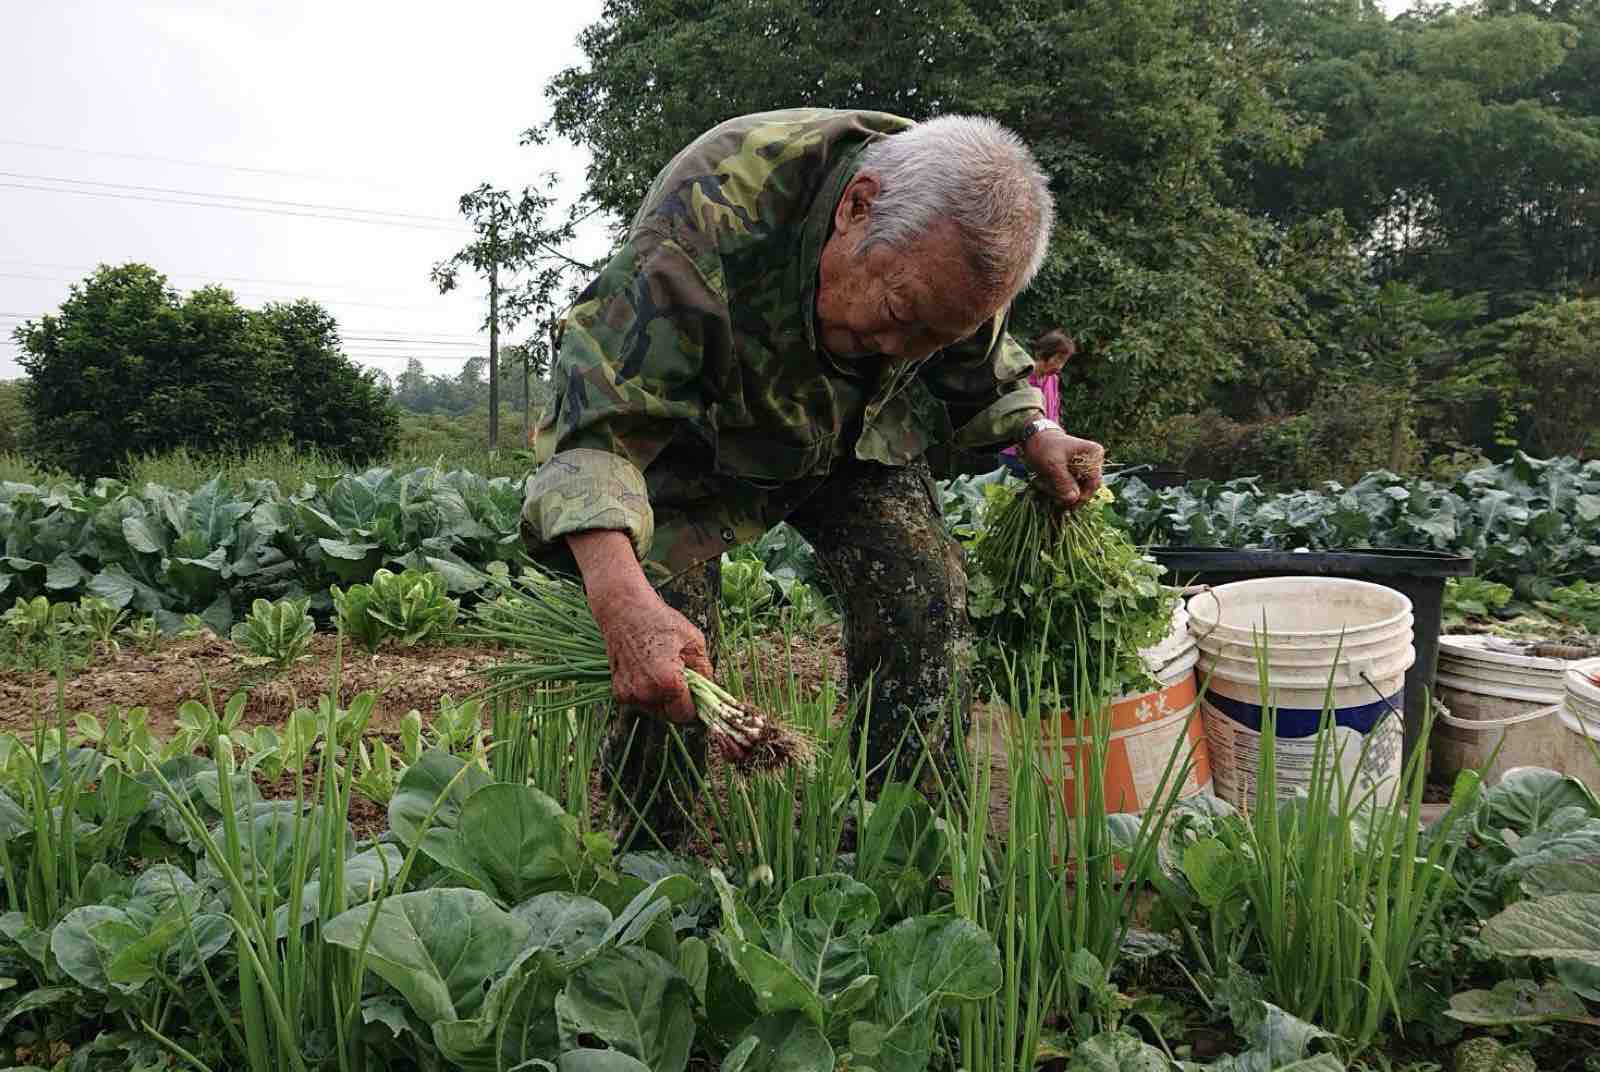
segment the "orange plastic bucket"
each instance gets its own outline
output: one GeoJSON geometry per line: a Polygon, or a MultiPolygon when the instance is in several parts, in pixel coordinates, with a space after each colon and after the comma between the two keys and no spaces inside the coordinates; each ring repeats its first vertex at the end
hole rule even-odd
{"type": "MultiPolygon", "coordinates": [[[[1107,812],[1140,813],[1153,804],[1170,760],[1174,776],[1188,758],[1188,772],[1176,789],[1169,783],[1167,790],[1182,799],[1211,790],[1212,775],[1208,744],[1199,711],[1194,647],[1187,644],[1179,655],[1156,672],[1159,687],[1149,692],[1119,697],[1110,704],[1111,723],[1104,775],[1104,796],[1107,812]]],[[[1008,709],[994,706],[974,709],[973,734],[991,769],[990,820],[1004,830],[1009,810],[1008,720],[1017,717],[1008,709]]],[[[1069,713],[1063,711],[1058,722],[1045,728],[1048,737],[1049,765],[1064,767],[1062,793],[1067,815],[1077,815],[1076,773],[1084,769],[1080,751],[1091,744],[1069,713]]]]}

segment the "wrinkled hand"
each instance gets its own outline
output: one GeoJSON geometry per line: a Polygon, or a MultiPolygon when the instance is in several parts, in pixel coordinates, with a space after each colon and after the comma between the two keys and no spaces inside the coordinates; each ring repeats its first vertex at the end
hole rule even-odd
{"type": "Polygon", "coordinates": [[[694,704],[683,675],[685,667],[710,678],[713,674],[703,634],[679,612],[671,608],[651,589],[605,594],[591,593],[591,609],[603,635],[612,674],[613,695],[620,705],[639,707],[680,725],[696,720],[694,704]]]}
{"type": "Polygon", "coordinates": [[[1071,436],[1061,431],[1047,428],[1029,437],[1018,452],[1043,489],[1065,507],[1074,508],[1087,501],[1101,487],[1104,449],[1099,443],[1071,436]]]}

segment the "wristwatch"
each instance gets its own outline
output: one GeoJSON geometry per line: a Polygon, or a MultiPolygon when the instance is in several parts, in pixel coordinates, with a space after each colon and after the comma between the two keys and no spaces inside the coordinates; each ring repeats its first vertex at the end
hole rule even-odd
{"type": "Polygon", "coordinates": [[[1063,430],[1057,422],[1048,418],[1041,417],[1029,421],[1023,428],[1015,443],[1019,447],[1039,432],[1048,429],[1059,431],[1063,430]]]}

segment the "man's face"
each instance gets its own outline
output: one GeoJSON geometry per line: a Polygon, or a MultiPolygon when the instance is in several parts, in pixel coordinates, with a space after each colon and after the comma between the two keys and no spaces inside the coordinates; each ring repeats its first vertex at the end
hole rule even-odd
{"type": "Polygon", "coordinates": [[[880,355],[899,361],[920,360],[975,333],[993,317],[1004,302],[999,296],[981,293],[964,261],[956,226],[942,219],[912,250],[895,250],[879,244],[864,254],[859,251],[878,187],[874,177],[858,176],[846,189],[835,212],[834,231],[823,250],[820,262],[815,311],[819,342],[833,355],[844,358],[880,355]]]}

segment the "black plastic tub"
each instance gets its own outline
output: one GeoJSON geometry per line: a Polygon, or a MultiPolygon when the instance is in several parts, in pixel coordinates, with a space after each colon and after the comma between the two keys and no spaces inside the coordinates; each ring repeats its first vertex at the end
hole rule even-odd
{"type": "Polygon", "coordinates": [[[1168,582],[1178,584],[1222,584],[1256,578],[1295,576],[1332,577],[1362,580],[1387,586],[1407,596],[1413,604],[1413,641],[1417,659],[1406,677],[1404,693],[1405,755],[1410,757],[1425,718],[1427,697],[1433,689],[1442,619],[1442,598],[1446,578],[1472,575],[1474,565],[1470,556],[1410,549],[1361,549],[1306,552],[1188,547],[1157,547],[1149,549],[1156,560],[1170,571],[1168,582]]]}

